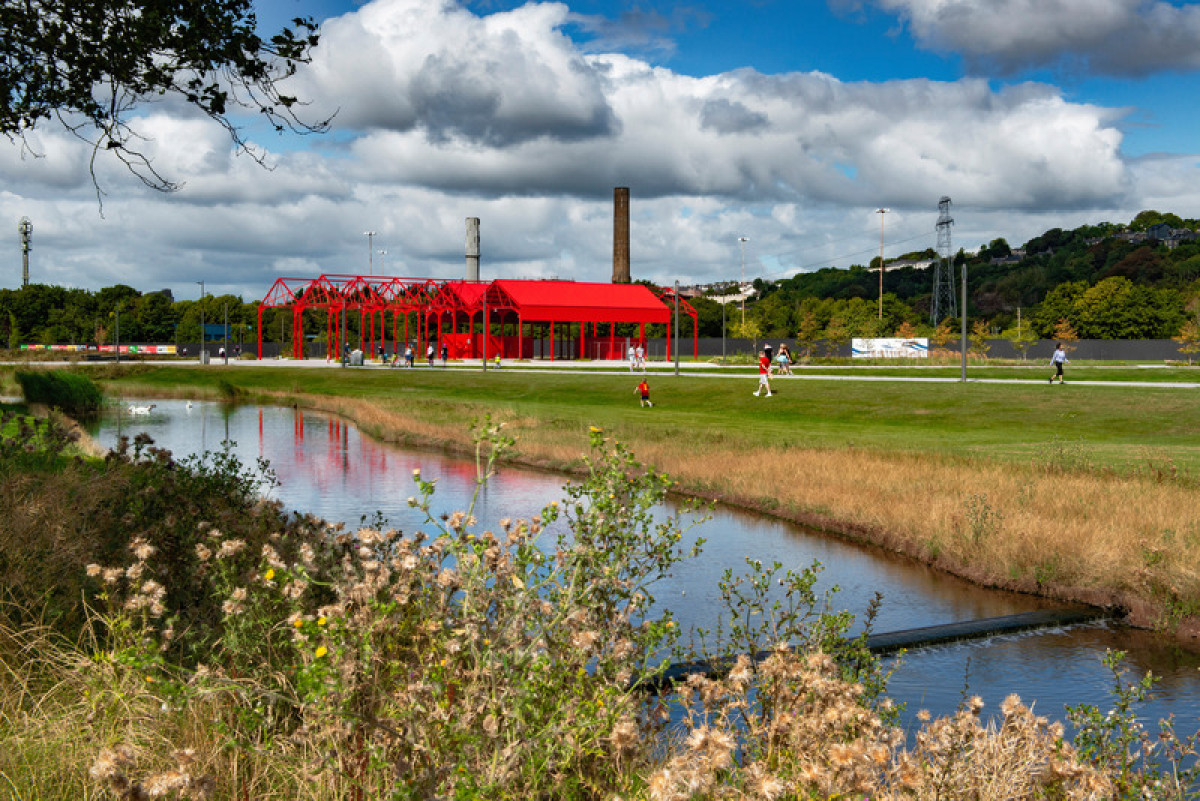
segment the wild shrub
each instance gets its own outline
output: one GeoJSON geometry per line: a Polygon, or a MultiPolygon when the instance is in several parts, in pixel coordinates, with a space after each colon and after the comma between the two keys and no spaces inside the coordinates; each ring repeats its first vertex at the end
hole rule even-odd
{"type": "Polygon", "coordinates": [[[94,413],[102,407],[104,398],[100,389],[89,377],[82,374],[60,370],[17,370],[14,377],[20,386],[26,402],[41,404],[60,409],[68,414],[76,415],[94,413]]]}
{"type": "MultiPolygon", "coordinates": [[[[662,727],[661,703],[633,687],[633,677],[651,675],[665,666],[677,630],[669,613],[651,614],[652,586],[682,557],[683,511],[660,523],[651,516],[671,485],[667,477],[642,467],[622,446],[608,443],[599,429],[593,431],[586,480],[529,519],[499,521],[498,529],[479,532],[470,508],[438,517],[431,506],[435,483],[417,474],[411,505],[425,511],[429,532],[330,531],[288,551],[280,538],[256,546],[210,526],[194,545],[195,571],[224,598],[214,625],[220,637],[201,641],[212,652],[193,669],[163,657],[175,651],[200,654],[201,648],[179,646],[203,628],[178,625],[168,586],[156,573],[160,551],[146,538],[130,542],[131,565],[89,567],[89,573],[104,583],[105,624],[115,645],[114,659],[140,673],[179,711],[214,696],[225,696],[238,714],[222,717],[221,732],[227,745],[253,755],[281,739],[304,738],[310,758],[296,769],[346,785],[370,787],[369,797],[424,798],[441,795],[498,798],[594,797],[624,790],[653,750],[647,730],[662,727]],[[561,520],[566,526],[554,537],[547,529],[561,520]]],[[[486,420],[480,437],[482,483],[511,442],[486,420]]]]}
{"type": "Polygon", "coordinates": [[[211,453],[177,462],[168,451],[155,448],[148,436],[122,440],[105,460],[90,460],[71,455],[69,436],[54,423],[9,414],[0,428],[0,584],[10,605],[0,612],[18,623],[45,622],[71,638],[78,637],[85,620],[85,608],[102,588],[98,579],[84,574],[86,564],[114,564],[127,561],[131,542],[145,542],[155,553],[143,570],[151,569],[166,588],[164,602],[177,611],[177,624],[194,628],[188,647],[205,652],[221,635],[210,621],[219,620],[222,600],[197,561],[196,546],[212,527],[259,548],[273,537],[298,544],[325,527],[310,520],[286,517],[278,506],[261,501],[258,494],[263,482],[273,480],[265,465],[246,469],[228,452],[211,453]]]}
{"type": "MultiPolygon", "coordinates": [[[[751,563],[750,575],[722,582],[732,642],[750,648],[773,643],[757,667],[744,655],[722,679],[695,678],[661,697],[644,693],[635,678],[657,676],[678,633],[670,615],[653,611],[653,585],[691,551],[682,547],[690,512],[653,516],[671,483],[593,428],[584,479],[536,515],[482,529],[468,508],[442,515],[433,506],[435,480],[416,472],[411,503],[427,520],[416,532],[346,531],[311,520],[295,530],[237,527],[237,515],[194,521],[185,547],[139,528],[108,561],[86,568],[99,589],[93,622],[105,635],[78,648],[37,628],[0,627],[0,776],[40,798],[79,798],[82,781],[116,798],[276,798],[701,799],[735,798],[1050,799],[1118,798],[1118,787],[1143,791],[1139,797],[1188,799],[1187,790],[1125,757],[1142,736],[1128,704],[1109,717],[1086,711],[1079,750],[1065,741],[1062,726],[1037,717],[1014,696],[1002,705],[1003,720],[985,723],[975,698],[949,719],[924,716],[911,742],[896,725],[875,664],[840,641],[849,616],[833,613],[812,588],[817,566],[795,573],[751,563]],[[191,581],[197,594],[175,594],[170,581],[191,581]],[[190,551],[195,563],[165,557],[168,548],[190,551]],[[210,604],[205,617],[186,615],[190,603],[210,604]],[[670,704],[682,707],[682,722],[668,726],[670,704]]],[[[170,483],[244,501],[250,496],[239,468],[219,461],[192,471],[137,441],[112,463],[134,471],[195,474],[170,483]]],[[[512,440],[485,419],[475,436],[481,487],[512,440]]],[[[152,511],[145,498],[131,516],[152,511]]]]}

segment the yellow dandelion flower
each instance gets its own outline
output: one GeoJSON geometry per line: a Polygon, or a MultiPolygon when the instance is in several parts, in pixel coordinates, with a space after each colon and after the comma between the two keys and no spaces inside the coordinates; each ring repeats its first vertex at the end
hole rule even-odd
{"type": "Polygon", "coordinates": [[[325,616],[321,616],[316,621],[318,626],[325,626],[327,623],[327,619],[325,616]]]}
{"type": "Polygon", "coordinates": [[[293,626],[297,628],[302,627],[303,623],[303,619],[298,617],[293,622],[293,626]]]}
{"type": "Polygon", "coordinates": [[[270,581],[274,579],[275,575],[275,569],[269,569],[263,574],[264,580],[270,581]]]}
{"type": "Polygon", "coordinates": [[[314,653],[316,658],[321,658],[325,656],[328,652],[326,646],[319,646],[314,653]]]}
{"type": "Polygon", "coordinates": [[[146,675],[144,680],[148,683],[152,683],[156,680],[155,679],[152,675],[146,675]]]}
{"type": "Polygon", "coordinates": [[[603,433],[603,429],[599,427],[593,426],[589,426],[589,431],[592,433],[603,433]]]}

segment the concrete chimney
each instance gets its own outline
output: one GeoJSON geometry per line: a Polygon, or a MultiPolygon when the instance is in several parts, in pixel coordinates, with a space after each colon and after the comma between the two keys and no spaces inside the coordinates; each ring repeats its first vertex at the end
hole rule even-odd
{"type": "Polygon", "coordinates": [[[480,277],[480,218],[468,217],[466,221],[466,281],[478,281],[480,277]]]}
{"type": "Polygon", "coordinates": [[[613,264],[612,283],[631,283],[630,258],[630,220],[629,213],[630,203],[628,187],[616,187],[614,191],[614,224],[613,247],[613,264]]]}

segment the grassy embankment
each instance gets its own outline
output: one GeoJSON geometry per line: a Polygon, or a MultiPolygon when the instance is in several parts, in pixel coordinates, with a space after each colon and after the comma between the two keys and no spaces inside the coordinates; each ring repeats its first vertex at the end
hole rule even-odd
{"type": "MultiPolygon", "coordinates": [[[[757,379],[750,374],[726,378],[651,376],[655,409],[639,409],[631,375],[462,371],[253,369],[240,368],[139,368],[108,380],[109,393],[150,396],[230,394],[305,405],[346,415],[380,438],[409,445],[454,448],[468,445],[467,423],[488,411],[518,437],[518,458],[526,463],[570,471],[577,464],[587,426],[599,425],[678,481],[680,490],[766,511],[905,553],[983,583],[1131,609],[1138,623],[1193,629],[1200,604],[1200,527],[1194,507],[1200,474],[1200,411],[1191,390],[1032,384],[917,383],[778,379],[774,398],[751,398],[757,379]]],[[[1163,372],[1133,368],[1104,368],[1107,381],[1163,372]]]]}
{"type": "MultiPolygon", "coordinates": [[[[913,738],[893,725],[892,705],[880,696],[879,665],[841,637],[850,618],[814,613],[818,600],[805,593],[816,574],[763,570],[726,599],[738,643],[753,652],[781,639],[800,644],[801,653],[780,650],[755,670],[744,656],[722,682],[696,678],[669,698],[685,719],[668,732],[664,705],[630,686],[673,638],[673,621],[646,618],[647,590],[678,558],[682,532],[645,514],[666,492],[667,477],[644,469],[601,431],[589,432],[584,481],[572,490],[572,501],[480,533],[468,514],[436,515],[432,480],[418,479],[425,535],[363,531],[349,535],[256,501],[252,485],[233,463],[182,466],[137,444],[103,461],[76,460],[60,431],[20,419],[0,426],[1,554],[43,555],[42,564],[0,563],[30,580],[17,605],[0,604],[0,784],[13,799],[428,799],[683,799],[1048,798],[1194,798],[1195,774],[1182,769],[1193,741],[1146,736],[1128,708],[1114,716],[1088,709],[1076,716],[1078,749],[1063,740],[1065,731],[1011,697],[1001,706],[1002,724],[980,719],[981,700],[971,698],[953,718],[924,721],[913,738]],[[574,535],[549,554],[535,545],[545,524],[562,516],[574,535]],[[53,587],[61,605],[52,630],[39,626],[39,585],[53,587]],[[761,616],[759,592],[778,577],[790,602],[761,616]],[[57,580],[43,571],[51,561],[70,570],[57,580]]],[[[503,433],[476,429],[481,441],[505,448],[503,433]]]]}

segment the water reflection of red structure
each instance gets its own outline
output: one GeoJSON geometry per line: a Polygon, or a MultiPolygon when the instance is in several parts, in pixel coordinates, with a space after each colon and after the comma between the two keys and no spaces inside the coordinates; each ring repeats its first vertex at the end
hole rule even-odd
{"type": "Polygon", "coordinates": [[[645,324],[659,323],[667,325],[667,349],[670,353],[673,308],[692,319],[694,357],[699,353],[697,311],[670,288],[651,288],[643,285],[514,280],[476,282],[378,276],[323,275],[315,279],[278,278],[259,306],[259,359],[262,355],[262,311],[266,308],[292,308],[293,356],[303,358],[304,313],[311,309],[325,311],[326,358],[336,358],[338,343],[344,341],[369,354],[388,349],[387,315],[391,315],[391,346],[398,351],[401,342],[414,342],[419,355],[427,343],[437,340],[451,358],[477,358],[498,355],[502,358],[622,358],[625,340],[616,336],[616,323],[638,323],[638,342],[645,343],[645,324]],[[347,314],[359,314],[358,343],[347,340],[347,314]]]}
{"type": "Polygon", "coordinates": [[[300,409],[293,409],[291,447],[286,456],[279,450],[287,448],[286,439],[281,440],[264,429],[261,410],[259,420],[259,455],[270,460],[274,471],[282,483],[292,486],[309,486],[317,494],[340,493],[350,486],[369,490],[390,479],[393,483],[402,480],[404,473],[395,473],[401,466],[393,451],[382,444],[363,436],[348,423],[338,418],[304,414],[300,409]]]}

